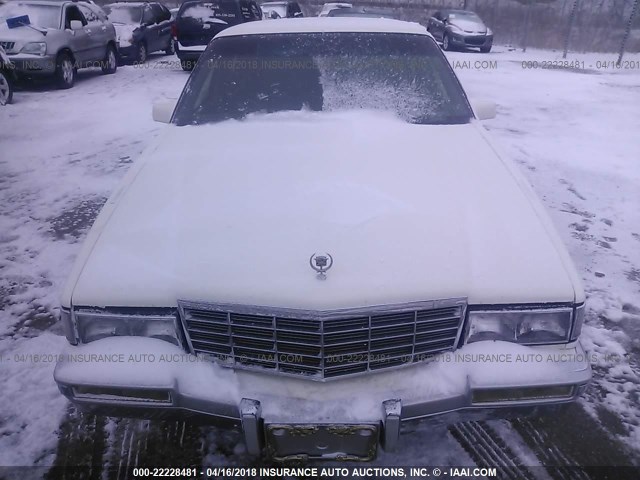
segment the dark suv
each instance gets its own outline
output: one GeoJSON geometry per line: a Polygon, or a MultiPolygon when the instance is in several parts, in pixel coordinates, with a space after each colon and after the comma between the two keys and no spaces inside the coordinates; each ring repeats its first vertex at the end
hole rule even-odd
{"type": "Polygon", "coordinates": [[[175,40],[175,48],[183,69],[188,71],[192,70],[199,57],[203,53],[211,39],[222,30],[231,26],[246,22],[262,20],[262,12],[255,0],[221,0],[214,2],[203,0],[187,0],[181,6],[176,19],[173,33],[175,40]]]}
{"type": "Polygon", "coordinates": [[[171,35],[172,26],[171,13],[164,5],[156,2],[119,2],[106,5],[103,7],[116,30],[119,47],[120,61],[133,61],[137,63],[144,63],[149,53],[157,51],[163,51],[168,54],[174,53],[171,35]]]}

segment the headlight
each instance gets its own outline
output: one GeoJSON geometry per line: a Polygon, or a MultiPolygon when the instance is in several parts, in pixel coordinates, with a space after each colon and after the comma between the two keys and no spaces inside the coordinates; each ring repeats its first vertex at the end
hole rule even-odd
{"type": "Polygon", "coordinates": [[[492,30],[491,29],[487,27],[486,34],[488,36],[492,36],[493,34],[492,30]]]}
{"type": "MultiPolygon", "coordinates": [[[[537,309],[517,309],[470,311],[468,321],[467,343],[485,340],[499,340],[529,345],[544,344],[565,343],[575,339],[579,333],[579,328],[574,338],[572,331],[573,318],[579,316],[573,312],[578,310],[571,307],[563,307],[561,308],[537,309]]],[[[577,328],[573,328],[574,334],[577,328]]]]}
{"type": "Polygon", "coordinates": [[[454,33],[462,33],[463,31],[462,29],[455,25],[451,24],[449,26],[453,34],[454,33]]]}
{"type": "Polygon", "coordinates": [[[92,313],[75,311],[74,315],[79,339],[81,343],[87,343],[104,338],[114,336],[139,336],[160,339],[176,345],[180,345],[178,338],[176,324],[176,318],[172,316],[142,315],[125,315],[106,313],[92,313]]]}
{"type": "Polygon", "coordinates": [[[21,53],[38,55],[43,57],[46,53],[46,43],[42,42],[35,42],[26,44],[21,50],[21,53]]]}
{"type": "Polygon", "coordinates": [[[130,34],[123,34],[122,36],[118,36],[117,40],[120,46],[128,46],[132,45],[133,41],[133,36],[130,34]]]}

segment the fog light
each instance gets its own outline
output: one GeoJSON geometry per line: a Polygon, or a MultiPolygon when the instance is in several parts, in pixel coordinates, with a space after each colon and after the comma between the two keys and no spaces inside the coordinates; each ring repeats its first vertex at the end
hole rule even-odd
{"type": "Polygon", "coordinates": [[[481,389],[473,390],[472,399],[472,404],[479,404],[539,400],[562,399],[567,399],[572,397],[574,392],[574,386],[571,385],[567,386],[532,387],[514,388],[481,389]]]}

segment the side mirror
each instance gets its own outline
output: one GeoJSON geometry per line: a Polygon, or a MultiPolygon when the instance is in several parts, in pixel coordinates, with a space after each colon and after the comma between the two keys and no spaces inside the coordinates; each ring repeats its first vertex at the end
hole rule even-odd
{"type": "Polygon", "coordinates": [[[79,30],[83,28],[83,24],[82,21],[76,20],[71,20],[70,22],[70,26],[71,30],[79,30]]]}
{"type": "Polygon", "coordinates": [[[162,123],[170,123],[171,118],[174,110],[178,100],[166,100],[153,104],[152,116],[154,121],[162,123]]]}
{"type": "Polygon", "coordinates": [[[471,101],[471,105],[478,120],[486,120],[495,118],[496,114],[496,105],[494,102],[482,100],[475,101],[471,101]]]}

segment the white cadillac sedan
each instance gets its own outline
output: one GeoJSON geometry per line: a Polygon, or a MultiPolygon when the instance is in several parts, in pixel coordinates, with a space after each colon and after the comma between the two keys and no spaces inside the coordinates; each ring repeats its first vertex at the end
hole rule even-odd
{"type": "Polygon", "coordinates": [[[156,143],[147,148],[97,218],[62,296],[63,319],[70,345],[54,370],[61,392],[79,407],[102,414],[140,417],[189,416],[242,428],[248,452],[280,459],[330,458],[371,460],[380,444],[387,451],[397,446],[402,422],[430,418],[445,420],[534,412],[572,402],[584,391],[592,373],[579,341],[585,296],[574,266],[545,211],[517,168],[493,145],[479,121],[496,113],[491,103],[471,103],[433,38],[420,25],[391,20],[334,18],[253,22],[225,29],[209,44],[176,104],[154,106],[154,118],[170,123],[156,143]]]}

